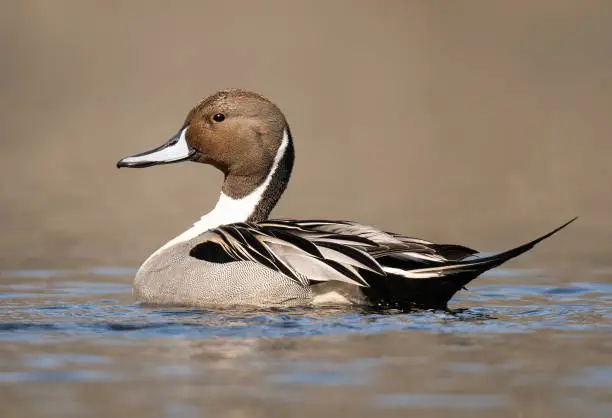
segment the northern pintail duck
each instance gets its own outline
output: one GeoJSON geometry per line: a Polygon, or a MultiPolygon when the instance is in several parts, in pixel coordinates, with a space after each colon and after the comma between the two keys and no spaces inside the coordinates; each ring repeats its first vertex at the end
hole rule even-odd
{"type": "Polygon", "coordinates": [[[279,108],[261,95],[245,90],[226,90],[208,97],[191,109],[178,133],[158,148],[119,160],[116,166],[136,168],[187,161],[210,164],[222,171],[225,177],[220,196],[215,208],[184,232],[164,245],[147,259],[137,272],[134,283],[134,295],[138,302],[149,304],[194,306],[246,305],[267,306],[287,306],[348,303],[388,307],[445,309],[452,296],[480,274],[523,253],[572,222],[575,218],[546,235],[513,249],[492,256],[476,257],[477,251],[460,245],[437,244],[349,221],[314,220],[268,220],[269,215],[287,186],[294,162],[294,146],[288,123],[279,108]]]}

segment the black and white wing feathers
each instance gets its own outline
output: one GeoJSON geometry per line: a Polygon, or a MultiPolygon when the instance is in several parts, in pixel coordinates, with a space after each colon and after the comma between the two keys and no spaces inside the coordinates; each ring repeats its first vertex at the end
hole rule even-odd
{"type": "MultiPolygon", "coordinates": [[[[448,261],[441,252],[435,249],[435,244],[425,241],[384,232],[371,227],[345,221],[291,220],[271,220],[257,223],[238,223],[220,226],[202,235],[203,241],[191,250],[191,256],[211,261],[220,260],[219,256],[212,259],[212,253],[222,251],[225,261],[252,261],[284,274],[302,285],[307,285],[313,281],[325,281],[336,280],[360,286],[369,286],[367,278],[369,273],[384,276],[390,273],[402,272],[402,266],[406,264],[415,267],[426,267],[448,261]]],[[[457,245],[466,253],[473,254],[475,251],[457,245]]]]}
{"type": "Polygon", "coordinates": [[[239,223],[224,225],[210,230],[199,236],[199,243],[191,249],[190,255],[201,260],[218,263],[249,261],[263,265],[288,277],[304,287],[318,282],[335,281],[362,287],[365,294],[373,300],[382,301],[390,306],[414,306],[443,308],[453,294],[483,272],[499,265],[525,252],[541,241],[567,226],[572,220],[542,237],[510,250],[488,257],[471,257],[478,253],[474,250],[460,245],[436,244],[423,240],[378,230],[372,227],[346,221],[298,220],[271,220],[255,223],[239,223]]]}

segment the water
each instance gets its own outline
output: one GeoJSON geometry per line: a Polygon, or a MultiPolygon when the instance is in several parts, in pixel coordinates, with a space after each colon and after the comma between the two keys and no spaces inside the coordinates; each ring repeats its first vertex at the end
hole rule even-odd
{"type": "Polygon", "coordinates": [[[298,416],[412,416],[607,417],[612,416],[612,289],[609,270],[602,269],[588,273],[589,280],[559,283],[542,271],[497,269],[454,298],[452,312],[374,312],[357,309],[241,309],[207,310],[139,307],[132,302],[130,282],[135,270],[123,268],[100,268],[84,270],[25,270],[0,272],[0,417],[81,417],[85,416],[176,417],[224,416],[239,417],[298,416]]]}

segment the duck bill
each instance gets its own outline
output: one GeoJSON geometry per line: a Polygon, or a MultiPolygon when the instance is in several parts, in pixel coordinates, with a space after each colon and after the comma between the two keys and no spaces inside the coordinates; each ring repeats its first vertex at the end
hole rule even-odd
{"type": "Polygon", "coordinates": [[[156,165],[176,163],[190,159],[194,155],[195,150],[189,146],[185,136],[187,127],[185,127],[164,144],[154,149],[138,154],[124,158],[117,162],[117,167],[142,168],[156,165]]]}

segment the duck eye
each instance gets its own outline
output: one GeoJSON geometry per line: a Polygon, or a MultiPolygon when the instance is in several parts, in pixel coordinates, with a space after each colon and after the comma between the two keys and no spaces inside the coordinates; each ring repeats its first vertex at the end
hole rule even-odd
{"type": "Polygon", "coordinates": [[[225,120],[225,115],[220,113],[218,113],[213,116],[213,120],[217,122],[221,122],[225,120]]]}

